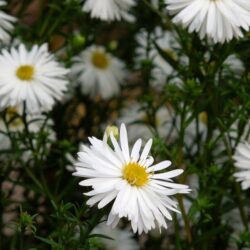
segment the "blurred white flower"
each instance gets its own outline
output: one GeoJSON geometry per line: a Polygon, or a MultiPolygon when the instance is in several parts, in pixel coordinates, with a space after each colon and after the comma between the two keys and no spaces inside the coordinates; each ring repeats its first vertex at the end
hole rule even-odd
{"type": "MultiPolygon", "coordinates": [[[[222,217],[223,224],[226,224],[230,226],[231,232],[229,244],[227,250],[236,250],[240,249],[237,247],[237,241],[240,241],[240,235],[245,231],[245,227],[243,223],[242,222],[242,217],[240,213],[240,209],[238,208],[233,208],[235,209],[231,209],[230,211],[223,214],[222,217]]],[[[242,209],[248,214],[249,214],[249,208],[246,206],[245,205],[242,209]]],[[[242,248],[242,250],[247,250],[250,248],[242,248]]],[[[247,221],[248,226],[250,226],[250,223],[247,221]]]]}
{"type": "MultiPolygon", "coordinates": [[[[238,142],[240,141],[242,142],[244,141],[248,141],[249,142],[250,120],[246,121],[246,122],[243,129],[240,119],[237,119],[230,127],[230,129],[228,129],[228,132],[224,134],[224,136],[228,143],[230,143],[232,148],[236,147],[238,142]]],[[[225,144],[222,141],[220,147],[224,150],[226,150],[225,144]]],[[[239,106],[239,111],[241,108],[241,110],[245,108],[241,107],[243,106],[239,106]]]]}
{"type": "MultiPolygon", "coordinates": [[[[245,228],[243,224],[242,225],[242,220],[239,208],[236,208],[232,209],[228,212],[223,215],[222,220],[226,222],[223,223],[227,223],[231,227],[233,231],[232,233],[234,236],[238,235],[242,232],[244,232],[245,228]]],[[[243,209],[248,212],[248,209],[246,205],[243,209]]]]}
{"type": "MultiPolygon", "coordinates": [[[[245,68],[242,61],[234,54],[230,55],[227,58],[223,63],[225,68],[226,68],[233,73],[234,73],[235,76],[241,76],[243,73],[245,69],[245,68]]],[[[226,73],[224,69],[223,72],[224,76],[227,72],[226,73]]]]}
{"type": "Polygon", "coordinates": [[[127,21],[134,21],[134,17],[128,12],[130,8],[134,6],[136,1],[132,0],[86,0],[83,6],[83,11],[88,12],[90,12],[91,17],[94,18],[98,18],[105,21],[119,20],[123,19],[127,21]]]}
{"type": "Polygon", "coordinates": [[[107,224],[115,227],[121,218],[125,217],[130,220],[134,232],[142,233],[158,227],[162,227],[167,228],[166,219],[172,220],[169,210],[178,212],[176,202],[169,197],[178,193],[189,193],[189,186],[173,183],[171,179],[181,174],[184,171],[181,169],[158,173],[157,172],[165,169],[171,165],[171,161],[164,161],[157,164],[153,165],[154,159],[149,154],[152,143],[152,138],[147,142],[141,154],[140,152],[142,141],[138,138],[130,153],[126,128],[123,123],[120,128],[120,139],[118,143],[113,134],[109,134],[112,144],[111,148],[106,141],[100,140],[94,137],[90,138],[91,147],[84,147],[83,151],[78,153],[78,161],[74,175],[87,178],[79,183],[81,186],[91,186],[93,190],[84,194],[91,197],[86,203],[91,206],[97,203],[99,210],[114,200],[111,211],[109,214],[107,224]]]}
{"type": "Polygon", "coordinates": [[[160,0],[151,0],[149,1],[155,8],[159,8],[160,6],[160,0]]]}
{"type": "MultiPolygon", "coordinates": [[[[14,27],[13,23],[16,21],[16,18],[5,13],[6,12],[0,11],[0,41],[2,41],[4,43],[8,43],[10,41],[10,37],[9,33],[14,27]]],[[[0,0],[0,8],[5,5],[6,5],[6,1],[0,0]]]]}
{"type": "Polygon", "coordinates": [[[2,50],[0,56],[0,106],[2,108],[22,105],[25,101],[27,112],[29,113],[33,113],[50,110],[55,103],[55,99],[60,100],[63,96],[63,91],[65,91],[68,81],[64,78],[68,71],[58,63],[48,51],[47,44],[40,46],[34,45],[29,52],[22,43],[16,50],[13,46],[10,51],[2,50]]]}
{"type": "Polygon", "coordinates": [[[5,132],[9,131],[12,132],[22,131],[24,128],[24,124],[22,116],[23,112],[23,108],[20,106],[18,107],[10,107],[3,111],[5,117],[5,121],[2,119],[0,119],[0,129],[5,132]]]}
{"type": "MultiPolygon", "coordinates": [[[[137,42],[138,46],[136,50],[136,63],[140,64],[144,59],[151,60],[154,66],[151,73],[152,80],[150,82],[151,86],[161,89],[167,81],[168,77],[174,78],[176,72],[170,64],[161,56],[156,47],[154,43],[156,43],[162,51],[167,54],[174,59],[177,59],[177,55],[175,49],[179,48],[176,38],[174,33],[170,31],[163,31],[161,27],[156,27],[154,31],[150,34],[145,30],[141,30],[136,37],[137,42]]],[[[187,58],[183,56],[182,58],[179,58],[182,63],[187,63],[187,58]]],[[[175,78],[175,82],[179,83],[180,81],[179,79],[175,78]]]]}
{"type": "Polygon", "coordinates": [[[243,36],[242,29],[248,31],[250,24],[250,1],[242,0],[165,0],[167,7],[171,14],[174,14],[175,16],[173,20],[175,23],[179,23],[188,28],[189,33],[194,31],[199,32],[201,38],[204,38],[206,34],[210,38],[216,43],[218,42],[223,43],[230,40],[234,37],[238,38],[243,36]]]}
{"type": "MultiPolygon", "coordinates": [[[[15,107],[10,107],[3,111],[4,119],[0,119],[0,149],[3,150],[7,150],[11,148],[11,139],[9,135],[9,133],[11,133],[13,138],[17,138],[12,134],[18,133],[16,132],[21,133],[25,131],[25,122],[23,118],[23,107],[19,106],[15,107]]],[[[54,132],[51,127],[53,124],[52,120],[50,118],[47,122],[45,116],[40,114],[27,114],[26,117],[27,129],[28,129],[30,133],[33,133],[37,134],[42,128],[45,132],[49,134],[48,136],[49,140],[46,141],[46,147],[49,147],[51,141],[55,140],[55,136],[54,132]]],[[[34,145],[36,142],[34,139],[33,141],[34,145]]]]}
{"type": "Polygon", "coordinates": [[[162,106],[156,111],[155,118],[152,122],[145,110],[143,110],[139,103],[133,102],[123,109],[122,114],[117,123],[124,123],[128,125],[130,133],[129,135],[129,139],[132,143],[139,137],[145,140],[148,138],[153,136],[154,129],[151,125],[155,125],[157,131],[160,137],[165,139],[169,142],[173,140],[177,137],[177,133],[174,122],[175,117],[175,113],[171,106],[162,106]]]}
{"type": "Polygon", "coordinates": [[[237,181],[240,182],[241,182],[242,189],[248,189],[250,186],[250,144],[247,142],[243,142],[245,143],[240,143],[237,147],[234,155],[233,158],[235,161],[235,165],[238,169],[239,167],[239,172],[235,173],[234,176],[235,176],[237,181]]]}
{"type": "Polygon", "coordinates": [[[109,237],[113,239],[110,239],[98,237],[98,241],[102,243],[106,250],[139,250],[139,246],[135,239],[133,239],[133,234],[126,229],[112,228],[104,223],[100,223],[92,232],[92,234],[95,234],[104,235],[109,237]]]}
{"type": "Polygon", "coordinates": [[[84,51],[78,56],[74,58],[74,64],[72,65],[71,72],[72,77],[77,77],[77,82],[81,85],[81,89],[84,94],[89,94],[92,96],[100,95],[102,98],[107,99],[113,96],[118,94],[120,90],[120,84],[124,81],[125,75],[125,67],[123,63],[118,59],[107,53],[104,47],[98,46],[93,45],[84,51]]]}

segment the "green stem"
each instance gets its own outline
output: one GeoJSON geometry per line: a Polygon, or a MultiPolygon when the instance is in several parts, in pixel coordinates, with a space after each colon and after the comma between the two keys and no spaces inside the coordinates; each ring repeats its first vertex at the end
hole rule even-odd
{"type": "Polygon", "coordinates": [[[24,250],[24,228],[21,224],[20,236],[19,249],[20,250],[24,250]]]}
{"type": "Polygon", "coordinates": [[[28,167],[26,167],[24,168],[29,177],[30,177],[40,190],[43,191],[43,186],[40,182],[30,170],[28,167]]]}
{"type": "Polygon", "coordinates": [[[192,235],[190,226],[188,216],[187,216],[183,202],[183,196],[180,194],[178,194],[177,198],[179,205],[182,215],[184,223],[184,226],[188,241],[191,246],[192,243],[192,235]]]}
{"type": "Polygon", "coordinates": [[[45,21],[44,21],[42,26],[38,35],[40,36],[38,37],[43,37],[48,25],[49,25],[50,22],[49,22],[54,10],[55,9],[50,8],[46,16],[46,17],[45,21]]]}
{"type": "Polygon", "coordinates": [[[176,214],[174,214],[174,221],[175,233],[175,237],[176,249],[178,250],[182,250],[181,248],[180,239],[181,241],[180,236],[179,229],[178,220],[176,214]]]}
{"type": "MultiPolygon", "coordinates": [[[[43,37],[42,42],[47,41],[49,37],[50,38],[53,33],[57,28],[60,24],[64,16],[64,15],[68,10],[68,8],[65,8],[61,13],[61,15],[56,18],[56,19],[50,27],[47,27],[49,23],[50,16],[45,22],[46,22],[43,27],[40,33],[40,34],[44,34],[39,37],[43,37]],[[46,31],[46,35],[43,33],[45,33],[45,31],[46,31]],[[48,28],[47,32],[46,30],[47,28],[48,28]]],[[[54,9],[50,10],[49,15],[52,15],[53,11],[53,10],[54,9]]]]}
{"type": "MultiPolygon", "coordinates": [[[[4,178],[0,177],[0,227],[2,230],[3,226],[3,213],[4,209],[3,204],[3,200],[2,187],[3,179],[4,178]]],[[[2,249],[3,243],[3,235],[1,230],[0,235],[0,249],[2,249]]]]}
{"type": "Polygon", "coordinates": [[[53,201],[56,205],[56,201],[55,199],[48,188],[47,185],[45,178],[43,174],[41,176],[42,183],[40,182],[30,170],[30,169],[26,167],[24,168],[29,177],[30,177],[39,189],[43,195],[45,193],[51,201],[53,201]]]}
{"type": "Polygon", "coordinates": [[[27,135],[29,144],[32,151],[33,152],[35,152],[35,148],[33,143],[29,129],[29,125],[27,121],[26,108],[26,102],[24,102],[23,107],[23,112],[22,116],[24,124],[24,129],[27,135]]]}
{"type": "Polygon", "coordinates": [[[248,220],[247,213],[246,215],[245,211],[242,198],[241,195],[241,190],[239,184],[235,182],[236,197],[238,201],[238,206],[240,213],[241,218],[243,223],[246,230],[247,231],[249,231],[248,220]]]}
{"type": "Polygon", "coordinates": [[[151,4],[146,0],[143,0],[144,4],[148,7],[162,19],[162,20],[166,20],[167,21],[169,26],[172,27],[173,27],[173,24],[172,23],[167,16],[163,14],[151,4]]]}
{"type": "MultiPolygon", "coordinates": [[[[248,220],[247,216],[245,212],[244,206],[241,195],[241,190],[238,183],[234,183],[236,192],[236,198],[238,202],[237,203],[241,218],[242,222],[244,226],[247,231],[249,230],[248,224],[248,220]]],[[[232,156],[232,148],[227,139],[224,135],[224,133],[220,126],[220,131],[223,135],[223,139],[224,145],[225,145],[229,160],[232,167],[234,164],[234,162],[232,156]]],[[[227,171],[226,173],[228,173],[227,171]]]]}

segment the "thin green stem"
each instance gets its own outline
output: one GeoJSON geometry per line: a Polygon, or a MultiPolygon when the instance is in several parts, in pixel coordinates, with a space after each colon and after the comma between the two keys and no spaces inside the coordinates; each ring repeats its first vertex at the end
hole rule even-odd
{"type": "Polygon", "coordinates": [[[43,174],[41,176],[42,183],[40,182],[30,170],[28,167],[26,167],[24,168],[29,177],[30,177],[39,189],[43,195],[45,193],[51,201],[53,201],[56,205],[56,201],[55,199],[51,193],[48,187],[47,188],[47,183],[43,174]]]}
{"type": "MultiPolygon", "coordinates": [[[[244,206],[241,195],[241,190],[238,183],[234,183],[236,192],[236,198],[238,202],[237,203],[241,218],[243,224],[246,230],[248,231],[249,229],[248,223],[248,219],[245,211],[244,206]]],[[[234,164],[234,162],[232,156],[232,148],[224,134],[224,133],[220,126],[220,131],[223,135],[223,141],[226,148],[227,154],[228,154],[228,158],[232,167],[234,164]]]]}
{"type": "Polygon", "coordinates": [[[176,249],[178,250],[182,250],[181,248],[180,239],[181,241],[180,236],[179,229],[178,220],[176,214],[173,215],[173,216],[175,231],[175,241],[176,249]]]}
{"type": "Polygon", "coordinates": [[[182,215],[184,222],[184,226],[188,241],[191,246],[192,244],[192,236],[189,220],[186,212],[185,209],[183,201],[183,196],[180,194],[177,195],[177,200],[179,204],[179,205],[182,215]]]}
{"type": "MultiPolygon", "coordinates": [[[[3,200],[2,187],[3,179],[0,175],[0,227],[2,230],[3,226],[2,228],[3,224],[3,213],[4,209],[3,204],[3,200]]],[[[0,249],[2,249],[3,243],[3,236],[2,231],[1,229],[0,236],[0,249]]]]}
{"type": "Polygon", "coordinates": [[[239,184],[235,182],[234,184],[235,186],[236,193],[236,197],[238,201],[238,206],[240,213],[241,218],[243,223],[246,230],[247,231],[249,231],[248,221],[248,217],[245,211],[243,202],[241,194],[241,190],[239,184]]]}
{"type": "Polygon", "coordinates": [[[169,26],[173,27],[173,24],[172,23],[167,16],[162,13],[151,4],[146,0],[143,0],[144,4],[148,7],[162,19],[162,20],[166,20],[167,21],[169,26]]]}
{"type": "Polygon", "coordinates": [[[22,225],[21,224],[20,237],[19,248],[20,250],[24,250],[24,230],[22,225]]]}
{"type": "Polygon", "coordinates": [[[40,182],[30,170],[28,167],[24,167],[24,169],[28,175],[33,181],[40,190],[43,191],[43,186],[40,182]]]}

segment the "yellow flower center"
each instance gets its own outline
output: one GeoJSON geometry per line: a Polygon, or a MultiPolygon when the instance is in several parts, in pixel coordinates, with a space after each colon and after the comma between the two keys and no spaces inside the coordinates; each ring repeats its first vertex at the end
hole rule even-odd
{"type": "Polygon", "coordinates": [[[200,120],[203,124],[207,124],[208,122],[208,116],[206,112],[204,111],[200,113],[199,114],[199,122],[200,120]]]}
{"type": "Polygon", "coordinates": [[[106,69],[108,67],[109,63],[109,61],[107,57],[104,53],[97,51],[95,51],[92,55],[92,62],[94,66],[100,69],[106,69]]]}
{"type": "Polygon", "coordinates": [[[23,123],[22,119],[18,116],[18,112],[17,112],[16,108],[12,107],[9,107],[6,111],[6,117],[8,122],[10,122],[10,127],[15,128],[19,127],[23,125],[23,123]]]}
{"type": "Polygon", "coordinates": [[[139,187],[143,186],[148,183],[149,178],[149,174],[146,171],[145,167],[142,166],[137,163],[133,162],[129,162],[131,163],[126,164],[123,169],[123,179],[125,179],[130,185],[134,186],[139,187]]]}
{"type": "Polygon", "coordinates": [[[34,75],[35,71],[34,67],[30,65],[23,65],[19,67],[18,68],[16,71],[16,75],[19,79],[24,81],[28,81],[32,80],[34,75]]]}

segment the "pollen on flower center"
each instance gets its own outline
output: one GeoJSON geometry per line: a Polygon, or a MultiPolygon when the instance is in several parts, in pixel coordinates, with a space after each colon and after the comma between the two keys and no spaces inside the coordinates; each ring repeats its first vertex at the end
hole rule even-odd
{"type": "Polygon", "coordinates": [[[135,162],[131,162],[127,164],[126,164],[123,169],[123,179],[127,180],[128,183],[133,186],[139,187],[143,186],[148,183],[149,175],[146,171],[145,167],[142,166],[135,162]]]}
{"type": "Polygon", "coordinates": [[[92,54],[92,62],[94,66],[100,69],[104,69],[108,67],[109,63],[109,61],[107,57],[104,53],[96,51],[92,54]]]}
{"type": "Polygon", "coordinates": [[[20,80],[24,80],[28,81],[32,80],[35,72],[34,67],[30,65],[23,65],[19,67],[18,68],[16,71],[16,75],[20,80]]]}

